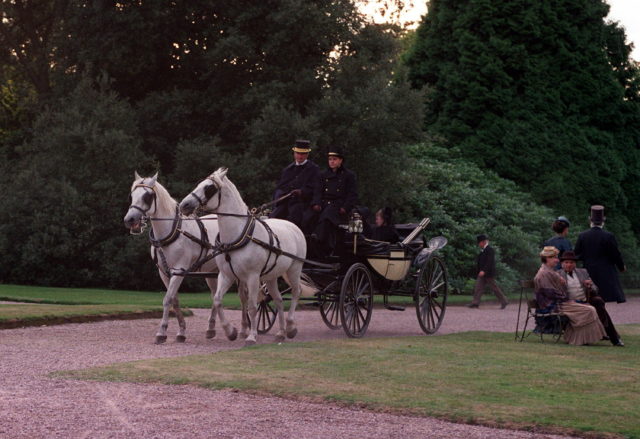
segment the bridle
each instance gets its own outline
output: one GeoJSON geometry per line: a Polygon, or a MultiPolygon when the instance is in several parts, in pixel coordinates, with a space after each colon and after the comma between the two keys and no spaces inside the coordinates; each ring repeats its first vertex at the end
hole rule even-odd
{"type": "Polygon", "coordinates": [[[157,209],[156,194],[154,186],[145,184],[143,183],[139,183],[133,187],[130,196],[136,189],[140,187],[147,188],[151,190],[151,192],[145,191],[145,195],[143,195],[143,202],[146,195],[151,195],[151,200],[148,204],[148,208],[143,208],[139,206],[134,204],[130,204],[129,209],[135,209],[141,212],[142,214],[140,221],[141,224],[138,232],[133,231],[131,228],[129,233],[137,235],[143,233],[147,226],[148,213],[153,206],[155,212],[157,209]]]}
{"type": "Polygon", "coordinates": [[[203,198],[199,197],[193,190],[190,194],[198,203],[200,208],[204,210],[214,210],[220,207],[221,199],[221,188],[219,184],[210,176],[205,178],[213,183],[213,184],[205,187],[203,191],[203,198]],[[218,197],[218,201],[217,205],[215,209],[206,209],[206,205],[210,200],[217,193],[218,197]],[[214,188],[215,188],[215,192],[209,192],[214,188]]]}

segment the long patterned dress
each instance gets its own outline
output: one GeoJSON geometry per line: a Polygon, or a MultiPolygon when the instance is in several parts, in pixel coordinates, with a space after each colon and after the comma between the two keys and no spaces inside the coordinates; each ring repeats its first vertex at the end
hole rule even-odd
{"type": "Polygon", "coordinates": [[[566,284],[558,273],[544,264],[543,264],[536,275],[534,281],[536,296],[539,306],[544,307],[550,306],[555,302],[559,310],[567,316],[569,323],[564,333],[564,338],[567,343],[574,345],[578,345],[591,344],[600,341],[605,334],[605,330],[597,315],[595,308],[591,305],[578,303],[574,301],[568,300],[566,284]]]}

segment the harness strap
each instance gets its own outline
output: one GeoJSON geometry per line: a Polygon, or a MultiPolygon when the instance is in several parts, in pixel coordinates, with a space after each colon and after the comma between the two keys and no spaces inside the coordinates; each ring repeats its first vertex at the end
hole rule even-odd
{"type": "Polygon", "coordinates": [[[152,245],[157,248],[165,247],[171,244],[177,240],[180,234],[180,228],[182,221],[182,219],[180,215],[178,206],[176,206],[176,212],[172,226],[171,232],[168,235],[161,239],[155,239],[152,229],[149,234],[149,239],[152,245]]]}

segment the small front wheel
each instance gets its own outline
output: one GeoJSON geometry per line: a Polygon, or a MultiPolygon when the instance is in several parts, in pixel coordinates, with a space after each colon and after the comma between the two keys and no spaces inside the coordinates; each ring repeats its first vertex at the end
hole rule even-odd
{"type": "Polygon", "coordinates": [[[427,334],[433,334],[438,330],[443,320],[446,308],[448,289],[446,268],[443,261],[438,256],[432,256],[423,264],[418,273],[418,278],[414,295],[414,300],[419,323],[423,331],[427,334]]]}
{"type": "Polygon", "coordinates": [[[373,287],[371,275],[369,271],[365,265],[361,263],[356,263],[349,268],[342,282],[339,303],[339,311],[343,329],[348,337],[355,338],[363,337],[368,327],[370,321],[373,305],[373,287]]]}
{"type": "Polygon", "coordinates": [[[336,295],[332,294],[329,298],[323,297],[320,302],[320,313],[323,320],[327,327],[333,330],[341,329],[341,323],[339,309],[339,304],[336,295]]]}
{"type": "Polygon", "coordinates": [[[260,334],[266,334],[273,326],[275,322],[277,314],[277,309],[273,305],[271,295],[265,294],[262,300],[258,302],[257,311],[257,332],[260,334]]]}

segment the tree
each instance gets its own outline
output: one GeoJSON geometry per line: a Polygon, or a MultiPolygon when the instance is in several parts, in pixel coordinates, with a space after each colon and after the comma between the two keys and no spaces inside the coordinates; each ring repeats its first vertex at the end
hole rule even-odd
{"type": "Polygon", "coordinates": [[[637,185],[632,185],[640,171],[639,138],[640,97],[638,93],[638,68],[628,60],[630,48],[619,25],[605,21],[609,6],[603,1],[569,0],[531,2],[518,0],[497,3],[486,0],[466,0],[458,2],[431,0],[429,11],[417,31],[415,43],[406,55],[410,79],[415,87],[425,87],[427,92],[425,128],[446,140],[442,145],[459,147],[463,155],[476,163],[518,183],[521,188],[532,193],[536,200],[572,217],[583,217],[590,204],[605,204],[609,212],[629,219],[636,234],[640,234],[640,222],[634,208],[639,202],[637,185]]]}

